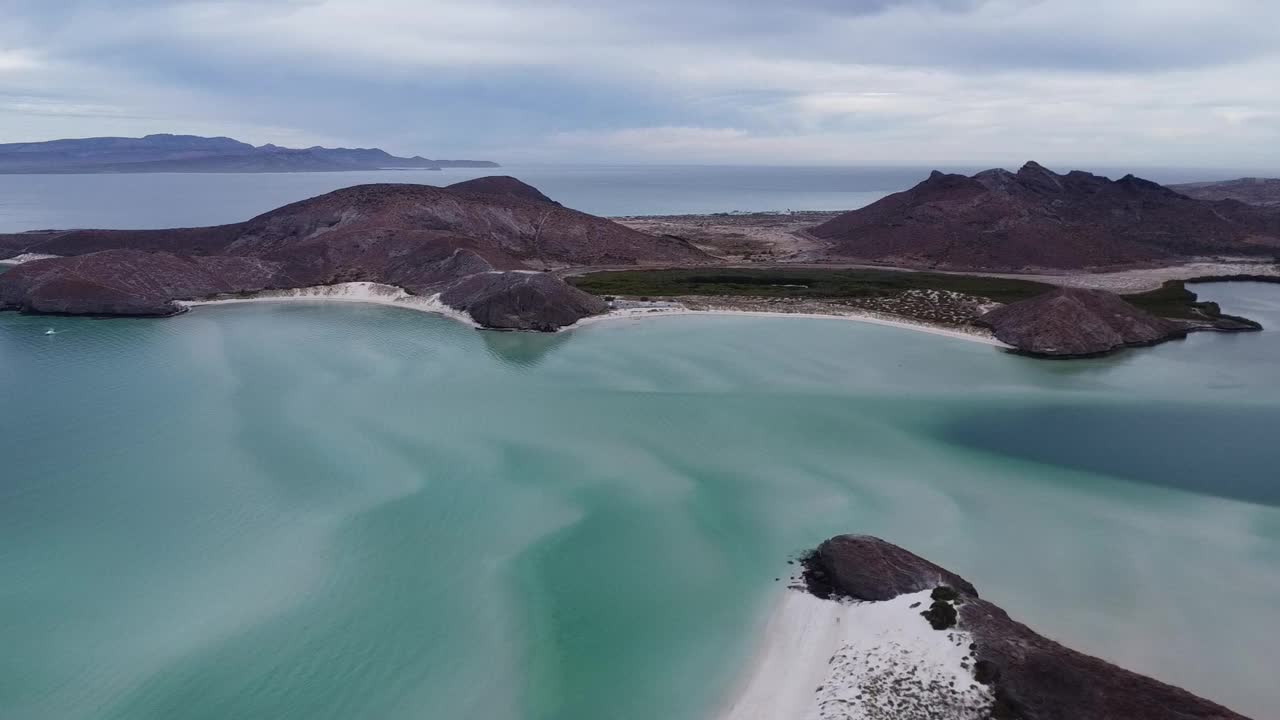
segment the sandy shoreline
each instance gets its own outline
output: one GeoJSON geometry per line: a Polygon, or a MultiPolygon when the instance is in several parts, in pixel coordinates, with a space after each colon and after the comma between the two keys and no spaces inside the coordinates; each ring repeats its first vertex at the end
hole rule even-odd
{"type": "Polygon", "coordinates": [[[8,258],[0,259],[0,265],[15,266],[38,260],[58,258],[60,256],[47,254],[33,253],[25,253],[8,258]]]}
{"type": "Polygon", "coordinates": [[[990,691],[973,679],[970,635],[960,630],[934,630],[919,613],[930,604],[930,590],[904,595],[885,602],[856,603],[822,600],[802,590],[787,588],[779,598],[758,637],[760,642],[727,701],[713,715],[718,720],[817,720],[894,718],[904,720],[935,718],[958,720],[986,718],[992,701],[990,691]]]}
{"type": "Polygon", "coordinates": [[[865,313],[848,312],[836,313],[808,313],[776,312],[723,309],[696,310],[680,307],[656,309],[634,308],[612,311],[606,314],[585,318],[563,330],[570,330],[609,321],[654,319],[665,317],[724,316],[780,318],[792,317],[810,319],[843,320],[898,328],[1003,348],[1012,347],[988,335],[916,322],[906,319],[887,318],[865,313]]]}
{"type": "MultiPolygon", "coordinates": [[[[479,327],[468,315],[442,303],[437,296],[415,296],[398,287],[368,282],[354,282],[327,286],[316,286],[286,290],[270,290],[239,296],[177,302],[180,306],[190,309],[206,306],[264,302],[356,302],[403,308],[447,317],[473,327],[479,327]]],[[[879,317],[868,314],[851,312],[826,314],[751,311],[726,309],[694,310],[678,306],[657,308],[626,308],[587,318],[559,330],[565,332],[608,321],[652,319],[664,317],[727,316],[822,319],[851,321],[893,327],[1005,348],[1009,346],[989,336],[899,319],[879,317]]]]}
{"type": "Polygon", "coordinates": [[[400,287],[369,282],[353,282],[322,286],[314,286],[294,289],[261,291],[240,296],[187,301],[177,301],[179,305],[186,308],[259,302],[349,302],[375,304],[401,308],[443,316],[473,327],[479,327],[469,316],[440,302],[439,295],[427,296],[413,296],[400,287]]]}

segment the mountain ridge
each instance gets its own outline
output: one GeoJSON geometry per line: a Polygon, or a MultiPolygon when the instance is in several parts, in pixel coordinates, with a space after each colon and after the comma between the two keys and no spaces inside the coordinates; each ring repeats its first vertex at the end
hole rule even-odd
{"type": "Polygon", "coordinates": [[[1016,172],[996,168],[968,176],[935,171],[918,185],[808,229],[809,234],[830,244],[820,258],[827,261],[860,259],[903,266],[984,271],[1020,271],[1048,269],[1096,269],[1148,263],[1168,263],[1209,255],[1274,255],[1280,252],[1280,212],[1231,200],[1209,201],[1192,199],[1164,186],[1129,174],[1117,180],[1081,171],[1057,174],[1032,160],[1016,172]]]}
{"type": "Polygon", "coordinates": [[[398,157],[378,148],[289,148],[271,144],[256,146],[227,137],[206,137],[193,135],[153,134],[139,138],[117,137],[73,138],[48,141],[0,144],[0,174],[46,174],[143,173],[163,172],[180,173],[242,172],[247,173],[327,172],[391,169],[439,170],[448,167],[499,167],[495,162],[470,160],[435,160],[422,157],[398,157]]]}

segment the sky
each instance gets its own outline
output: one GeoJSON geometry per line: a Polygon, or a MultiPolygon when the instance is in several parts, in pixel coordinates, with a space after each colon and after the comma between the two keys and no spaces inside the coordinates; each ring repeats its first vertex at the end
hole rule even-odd
{"type": "Polygon", "coordinates": [[[184,0],[0,0],[0,142],[165,132],[231,136],[255,144],[381,147],[396,154],[522,162],[840,165],[1013,166],[1032,158],[1054,166],[1280,168],[1280,0],[184,0]]]}

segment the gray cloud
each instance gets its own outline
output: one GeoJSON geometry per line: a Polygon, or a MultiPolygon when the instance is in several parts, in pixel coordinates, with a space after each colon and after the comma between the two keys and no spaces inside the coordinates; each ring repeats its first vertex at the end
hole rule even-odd
{"type": "Polygon", "coordinates": [[[790,162],[984,162],[1033,156],[1088,164],[1089,157],[1140,164],[1280,165],[1280,93],[1272,79],[1280,70],[1272,29],[1280,26],[1280,4],[1243,0],[1129,0],[801,0],[784,4],[759,0],[467,0],[0,0],[0,139],[168,130],[233,134],[254,141],[380,144],[401,152],[485,154],[545,160],[607,159],[790,162]]]}

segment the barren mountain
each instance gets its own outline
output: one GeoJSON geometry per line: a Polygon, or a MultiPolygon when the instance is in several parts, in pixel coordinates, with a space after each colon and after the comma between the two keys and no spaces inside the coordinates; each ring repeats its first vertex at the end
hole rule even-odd
{"type": "Polygon", "coordinates": [[[1091,269],[1146,263],[1169,263],[1205,255],[1272,256],[1280,252],[1280,212],[1228,200],[1215,202],[1192,199],[1157,184],[1129,175],[1115,181],[1077,170],[1061,176],[1033,162],[1013,173],[997,168],[970,177],[936,172],[919,185],[811,228],[811,234],[831,244],[822,255],[826,260],[858,260],[918,267],[983,270],[1091,269]]]}

